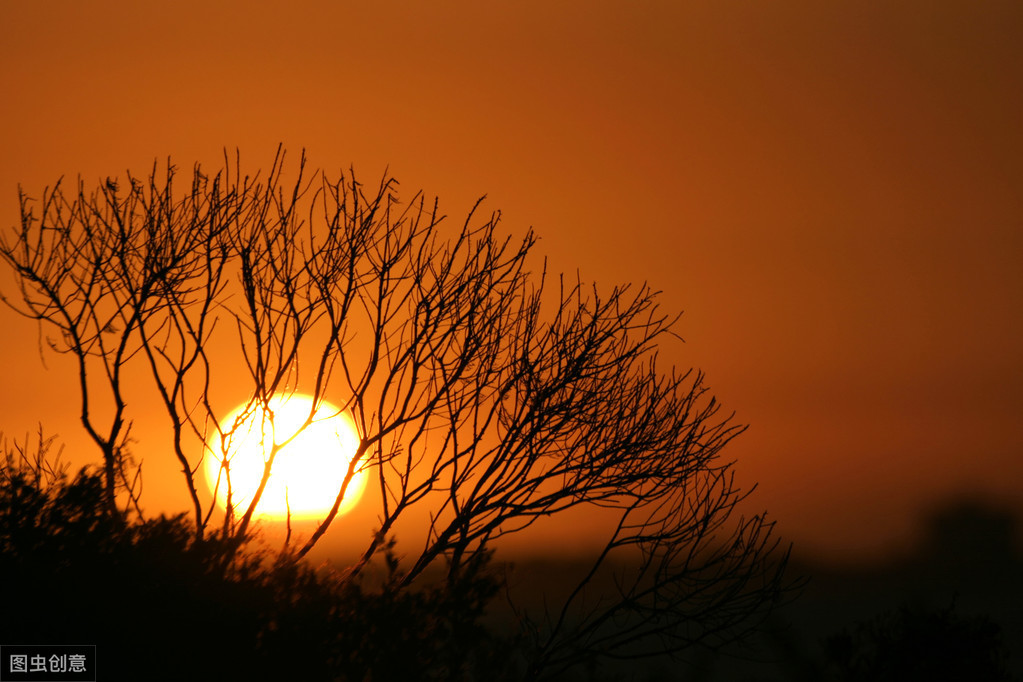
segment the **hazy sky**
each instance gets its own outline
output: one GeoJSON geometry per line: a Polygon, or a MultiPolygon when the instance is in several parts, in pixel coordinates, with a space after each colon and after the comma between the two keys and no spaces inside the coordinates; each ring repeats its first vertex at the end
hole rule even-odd
{"type": "MultiPolygon", "coordinates": [[[[0,228],[17,222],[17,183],[35,196],[64,174],[91,182],[132,169],[140,174],[169,155],[187,170],[195,160],[216,165],[224,148],[239,149],[251,169],[267,161],[280,141],[295,153],[307,147],[313,165],[378,177],[387,166],[409,192],[422,187],[456,220],[484,193],[513,233],[533,225],[552,267],[603,284],[649,281],[667,309],[686,311],[680,330],[687,343],[663,349],[666,360],[705,370],[714,393],[751,428],[729,448],[743,482],[761,484],[755,502],[780,520],[782,533],[803,548],[847,557],[888,550],[908,541],[920,511],[961,490],[1023,506],[1023,20],[1023,4],[1013,1],[856,1],[430,2],[173,2],[0,2],[0,228]]],[[[39,422],[73,446],[84,442],[75,422],[77,400],[55,358],[43,370],[34,327],[0,311],[5,332],[0,339],[0,429],[19,438],[39,422]]]]}

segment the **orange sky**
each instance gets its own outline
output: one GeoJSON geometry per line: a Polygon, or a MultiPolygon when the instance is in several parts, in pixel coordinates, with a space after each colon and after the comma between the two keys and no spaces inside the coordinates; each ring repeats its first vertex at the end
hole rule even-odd
{"type": "MultiPolygon", "coordinates": [[[[92,181],[130,169],[143,174],[156,158],[216,164],[223,148],[240,148],[250,169],[269,159],[278,143],[308,149],[314,167],[348,168],[376,178],[387,165],[408,191],[422,187],[457,218],[484,192],[512,232],[535,226],[552,266],[604,284],[650,281],[668,308],[685,310],[681,332],[687,344],[664,349],[667,359],[704,369],[718,397],[752,428],[730,447],[743,481],[761,483],[756,500],[800,547],[843,557],[890,550],[907,541],[921,510],[957,491],[972,491],[1023,506],[1023,104],[1023,5],[1013,1],[795,2],[447,2],[137,2],[136,1],[0,3],[0,226],[15,224],[17,183],[37,195],[63,173],[92,181]]],[[[75,422],[76,399],[53,357],[43,371],[34,328],[0,311],[6,333],[0,339],[0,429],[17,438],[40,423],[72,445],[83,441],[75,422]]]]}

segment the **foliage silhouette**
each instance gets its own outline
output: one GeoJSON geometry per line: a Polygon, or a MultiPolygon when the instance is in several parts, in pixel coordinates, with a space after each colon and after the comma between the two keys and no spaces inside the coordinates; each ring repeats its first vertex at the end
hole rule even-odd
{"type": "Polygon", "coordinates": [[[921,518],[922,537],[893,556],[851,566],[827,561],[798,561],[789,569],[810,576],[809,585],[795,602],[775,612],[748,650],[752,662],[745,666],[733,659],[704,660],[706,680],[799,680],[807,682],[879,679],[908,680],[912,679],[1023,680],[1023,629],[1017,606],[1023,599],[1023,561],[1019,547],[1019,512],[1010,502],[960,495],[943,501],[921,518]]]}
{"type": "Polygon", "coordinates": [[[1000,627],[989,618],[982,616],[967,617],[956,613],[953,606],[938,610],[921,609],[903,605],[898,611],[886,613],[856,625],[828,638],[823,644],[831,671],[838,682],[957,682],[963,680],[982,682],[1009,682],[1014,679],[1009,673],[1006,662],[1008,655],[1000,638],[1000,627]]]}
{"type": "Polygon", "coordinates": [[[74,359],[83,427],[100,451],[103,500],[110,518],[143,519],[142,475],[129,450],[137,405],[160,404],[169,426],[167,442],[180,467],[197,548],[208,538],[229,555],[245,545],[278,454],[291,440],[273,438],[256,491],[244,500],[232,487],[232,442],[242,423],[222,421],[225,386],[243,386],[248,414],[264,414],[272,433],[274,397],[298,391],[313,396],[306,426],[323,399],[340,406],[358,425],[360,441],[332,507],[301,546],[286,546],[285,555],[304,558],[332,525],[353,477],[364,470],[373,483],[378,526],[344,577],[349,582],[388,552],[387,542],[399,527],[412,548],[388,585],[396,594],[420,585],[427,571],[441,566],[451,587],[478,568],[500,539],[570,510],[591,512],[606,520],[599,548],[578,587],[542,614],[521,613],[532,636],[528,675],[555,675],[596,656],[627,658],[683,651],[696,644],[719,645],[747,631],[782,592],[786,555],[764,515],[741,516],[736,508],[747,498],[720,452],[743,428],[724,417],[698,371],[661,370],[657,346],[675,337],[676,318],[661,312],[649,286],[605,290],[529,271],[532,231],[517,242],[498,234],[499,213],[480,220],[478,202],[460,228],[447,230],[436,201],[399,199],[397,182],[385,176],[373,191],[348,174],[335,181],[320,173],[308,178],[303,155],[295,179],[286,181],[280,149],[267,176],[242,176],[237,159],[210,176],[196,166],[186,189],[177,189],[173,165],[146,178],[108,179],[93,191],[58,183],[37,201],[21,193],[21,225],[0,240],[0,256],[14,272],[18,292],[4,301],[40,324],[40,339],[74,359]],[[210,457],[221,463],[216,485],[229,493],[226,508],[219,509],[200,482],[200,467],[210,457]],[[127,400],[129,379],[145,375],[156,389],[151,402],[127,400]],[[614,591],[595,599],[585,588],[615,566],[614,591]]]}
{"type": "Polygon", "coordinates": [[[0,627],[0,640],[9,643],[97,643],[102,680],[173,680],[192,679],[301,680],[476,679],[481,667],[489,678],[500,679],[513,650],[478,623],[485,605],[499,587],[483,556],[456,586],[419,592],[394,589],[396,562],[391,563],[391,579],[377,590],[357,581],[337,582],[335,573],[315,573],[302,562],[268,551],[253,551],[249,546],[227,548],[223,539],[196,538],[185,515],[130,521],[106,509],[102,476],[83,470],[71,479],[63,472],[47,477],[9,454],[0,474],[0,597],[4,606],[0,627]]]}

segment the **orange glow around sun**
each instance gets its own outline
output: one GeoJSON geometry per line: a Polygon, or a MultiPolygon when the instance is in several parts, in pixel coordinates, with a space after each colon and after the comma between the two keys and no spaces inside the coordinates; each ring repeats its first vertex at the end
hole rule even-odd
{"type": "MultiPolygon", "coordinates": [[[[273,396],[265,408],[239,406],[222,421],[222,427],[228,435],[223,447],[218,433],[209,438],[205,469],[207,483],[222,508],[228,505],[228,484],[222,463],[225,449],[230,476],[231,502],[238,513],[243,513],[257,489],[273,446],[287,443],[276,455],[268,481],[254,515],[273,520],[284,520],[290,511],[292,519],[323,519],[335,502],[349,465],[359,446],[358,432],[352,419],[332,404],[321,400],[311,423],[302,429],[312,410],[314,400],[306,395],[273,396]]],[[[346,513],[358,502],[366,483],[366,471],[357,471],[350,484],[338,513],[346,513]]]]}

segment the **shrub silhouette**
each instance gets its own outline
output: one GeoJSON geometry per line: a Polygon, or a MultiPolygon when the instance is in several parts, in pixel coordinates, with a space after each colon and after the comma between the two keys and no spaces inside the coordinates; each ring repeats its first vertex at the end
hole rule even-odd
{"type": "Polygon", "coordinates": [[[973,682],[1007,682],[1012,679],[1006,667],[1006,652],[1002,644],[998,625],[985,616],[969,617],[956,613],[952,607],[935,611],[903,606],[897,612],[885,614],[855,626],[829,638],[823,643],[831,668],[840,682],[956,682],[966,680],[973,682]]]}
{"type": "Polygon", "coordinates": [[[480,623],[485,607],[499,591],[500,584],[488,567],[486,559],[478,558],[462,575],[458,581],[411,592],[400,588],[397,560],[389,550],[387,554],[387,578],[379,591],[369,591],[359,582],[346,583],[341,597],[348,617],[337,620],[338,636],[347,644],[339,648],[338,668],[346,672],[347,679],[426,680],[491,679],[511,679],[521,666],[514,665],[515,648],[512,641],[498,637],[480,623]]]}
{"type": "MultiPolygon", "coordinates": [[[[71,479],[61,475],[49,483],[8,460],[0,484],[0,638],[5,643],[96,644],[101,680],[181,680],[185,679],[306,680],[469,679],[484,665],[493,666],[498,652],[506,650],[478,623],[486,602],[496,594],[498,585],[482,561],[458,584],[417,592],[396,589],[389,581],[376,591],[358,581],[338,582],[335,576],[316,572],[287,556],[246,546],[239,548],[216,538],[197,539],[185,515],[130,522],[108,512],[101,476],[84,470],[71,479]]],[[[486,677],[499,679],[500,667],[486,677]]]]}

